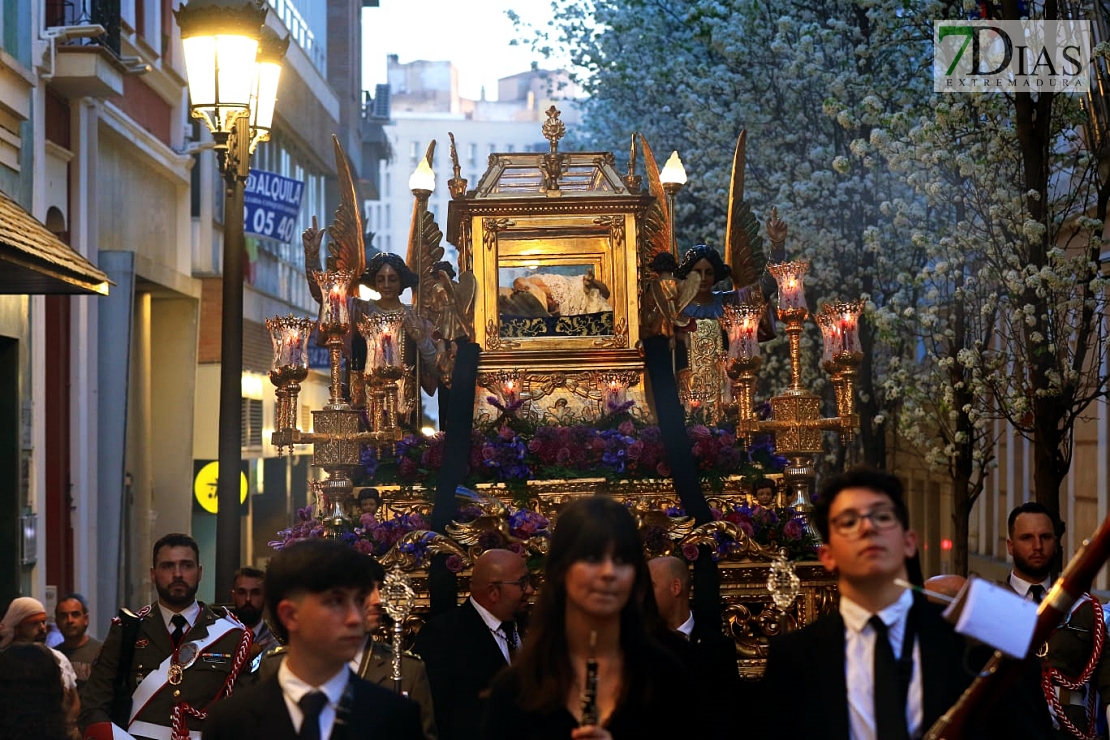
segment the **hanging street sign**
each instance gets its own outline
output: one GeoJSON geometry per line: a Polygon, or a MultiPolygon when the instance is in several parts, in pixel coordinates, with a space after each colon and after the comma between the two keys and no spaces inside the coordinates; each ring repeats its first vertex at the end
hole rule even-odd
{"type": "Polygon", "coordinates": [[[244,229],[245,233],[290,244],[294,238],[304,190],[303,182],[260,170],[252,169],[247,180],[244,193],[245,217],[244,229]]]}

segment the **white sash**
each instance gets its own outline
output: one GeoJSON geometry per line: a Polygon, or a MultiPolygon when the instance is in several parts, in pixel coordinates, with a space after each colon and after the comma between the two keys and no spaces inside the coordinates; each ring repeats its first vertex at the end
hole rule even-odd
{"type": "MultiPolygon", "coordinates": [[[[139,721],[141,722],[134,722],[130,725],[130,729],[135,733],[143,737],[151,738],[154,740],[171,740],[172,731],[170,727],[139,721]]],[[[190,740],[201,740],[202,733],[198,731],[189,731],[190,740]]],[[[124,738],[131,738],[135,740],[134,735],[126,734],[124,738]]],[[[112,740],[119,740],[115,736],[112,740]]]]}
{"type": "MultiPolygon", "coordinates": [[[[174,654],[170,654],[158,667],[147,675],[133,693],[131,710],[128,729],[134,731],[136,723],[134,721],[137,715],[161,689],[167,685],[169,668],[173,664],[174,654]]],[[[198,659],[205,649],[210,646],[232,630],[242,628],[239,624],[225,618],[218,618],[208,629],[208,634],[203,638],[191,643],[196,646],[198,659]]]]}

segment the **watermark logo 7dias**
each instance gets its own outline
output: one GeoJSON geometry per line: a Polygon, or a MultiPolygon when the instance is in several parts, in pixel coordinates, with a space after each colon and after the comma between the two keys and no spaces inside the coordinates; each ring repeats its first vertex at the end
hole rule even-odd
{"type": "Polygon", "coordinates": [[[1089,92],[1092,45],[1091,22],[1082,20],[1038,21],[985,20],[981,21],[938,21],[934,23],[934,44],[933,75],[935,92],[1089,92]]]}

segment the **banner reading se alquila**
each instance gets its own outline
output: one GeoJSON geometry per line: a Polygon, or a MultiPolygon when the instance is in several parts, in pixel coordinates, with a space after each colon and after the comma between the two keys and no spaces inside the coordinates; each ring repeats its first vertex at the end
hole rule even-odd
{"type": "Polygon", "coordinates": [[[244,233],[288,243],[293,241],[304,190],[304,182],[284,177],[275,173],[252,169],[246,183],[244,195],[244,233]]]}

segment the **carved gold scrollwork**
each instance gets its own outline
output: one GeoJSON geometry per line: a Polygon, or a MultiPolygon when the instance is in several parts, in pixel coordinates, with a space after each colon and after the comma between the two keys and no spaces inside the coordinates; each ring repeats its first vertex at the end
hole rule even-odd
{"type": "Polygon", "coordinates": [[[603,225],[609,228],[610,249],[615,253],[619,253],[618,250],[623,250],[625,241],[625,218],[621,215],[604,215],[593,220],[595,224],[603,225]]]}
{"type": "Polygon", "coordinates": [[[746,602],[727,605],[722,614],[726,633],[733,637],[739,657],[743,659],[766,659],[768,651],[768,638],[797,629],[799,621],[795,613],[783,611],[773,606],[759,602],[746,602]],[[752,607],[759,608],[758,613],[753,613],[752,607]]]}
{"type": "MultiPolygon", "coordinates": [[[[461,267],[462,272],[473,271],[472,234],[472,227],[470,219],[462,219],[460,226],[458,250],[460,255],[463,255],[463,263],[461,267]]],[[[471,322],[474,317],[471,315],[471,322]]]]}
{"type": "Polygon", "coordinates": [[[594,341],[593,346],[605,348],[628,348],[629,344],[628,329],[628,323],[625,318],[621,318],[614,326],[614,334],[610,337],[605,337],[594,341]]]}
{"type": "Polygon", "coordinates": [[[530,400],[535,401],[551,394],[557,389],[566,386],[566,373],[558,372],[552,373],[526,374],[522,384],[529,396],[530,400]]]}
{"type": "Polygon", "coordinates": [[[493,250],[496,245],[499,231],[511,226],[516,225],[514,221],[508,218],[501,218],[485,217],[483,220],[483,245],[488,250],[493,250]]]}
{"type": "Polygon", "coordinates": [[[500,328],[495,319],[491,318],[487,320],[486,331],[485,350],[494,351],[504,349],[511,349],[519,347],[519,343],[504,339],[500,336],[500,328]]]}
{"type": "Polygon", "coordinates": [[[424,557],[421,552],[422,548],[427,553],[436,554],[457,555],[465,567],[472,564],[471,556],[452,540],[437,533],[424,530],[414,530],[403,535],[380,560],[381,565],[387,569],[398,567],[404,571],[412,571],[422,566],[424,557]]]}

